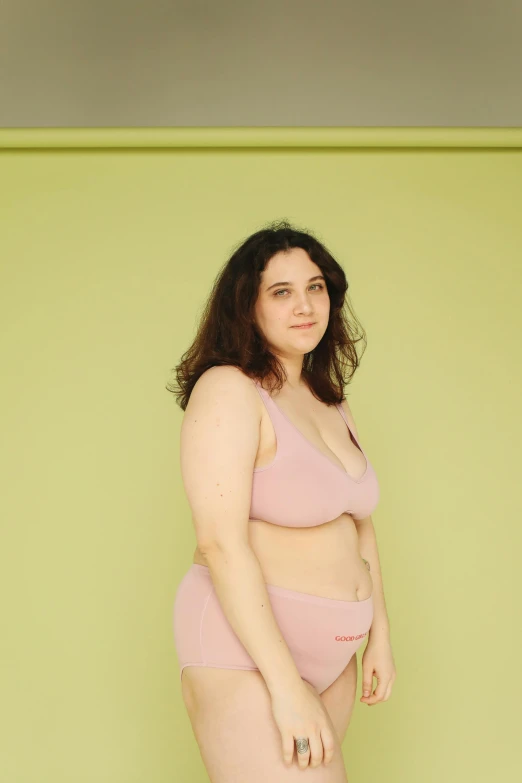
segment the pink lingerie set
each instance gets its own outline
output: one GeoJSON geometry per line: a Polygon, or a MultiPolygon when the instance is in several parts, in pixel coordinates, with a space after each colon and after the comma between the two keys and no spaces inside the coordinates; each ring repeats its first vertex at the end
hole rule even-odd
{"type": "MultiPolygon", "coordinates": [[[[288,418],[261,385],[253,381],[266,407],[274,428],[277,442],[276,456],[269,465],[254,469],[250,519],[260,519],[273,524],[288,527],[313,527],[335,519],[346,511],[356,519],[363,519],[372,513],[379,501],[379,485],[372,465],[351,431],[342,404],[336,405],[347,426],[350,438],[366,458],[366,470],[359,479],[355,479],[312,444],[288,418]]],[[[328,598],[266,584],[274,617],[302,678],[314,686],[320,693],[336,680],[367,636],[373,620],[373,596],[360,601],[349,601],[328,598]]],[[[186,666],[199,666],[247,670],[259,670],[230,625],[217,598],[208,567],[193,563],[183,577],[176,592],[173,620],[174,638],[180,669],[180,680],[186,666]]]]}

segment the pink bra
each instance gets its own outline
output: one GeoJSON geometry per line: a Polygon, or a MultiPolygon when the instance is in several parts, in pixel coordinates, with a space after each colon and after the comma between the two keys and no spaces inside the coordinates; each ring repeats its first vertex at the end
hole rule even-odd
{"type": "Polygon", "coordinates": [[[289,419],[260,384],[253,381],[266,407],[274,428],[277,444],[276,456],[269,465],[253,469],[253,474],[250,519],[258,519],[285,527],[308,527],[317,526],[337,518],[343,513],[349,513],[354,519],[361,519],[370,515],[377,505],[379,498],[379,487],[376,475],[364,451],[357,442],[351,431],[341,404],[335,404],[347,426],[352,441],[360,450],[366,459],[366,470],[360,479],[354,478],[311,443],[289,419]]]}

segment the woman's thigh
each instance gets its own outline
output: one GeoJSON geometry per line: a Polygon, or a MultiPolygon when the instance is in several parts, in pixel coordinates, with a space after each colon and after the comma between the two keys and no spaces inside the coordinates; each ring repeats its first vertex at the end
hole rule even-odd
{"type": "Polygon", "coordinates": [[[320,695],[335,728],[341,745],[345,738],[346,734],[353,712],[356,694],[357,684],[357,660],[355,652],[348,664],[339,677],[325,690],[320,695]]]}
{"type": "Polygon", "coordinates": [[[337,739],[347,726],[346,705],[342,706],[342,694],[350,689],[340,677],[322,695],[328,716],[332,708],[338,725],[331,721],[336,740],[334,755],[329,765],[302,769],[298,766],[296,749],[290,768],[284,764],[282,756],[282,737],[272,715],[270,694],[260,672],[194,666],[183,669],[182,693],[197,744],[211,783],[267,783],[301,783],[305,780],[311,783],[347,783],[340,743],[337,739]]]}

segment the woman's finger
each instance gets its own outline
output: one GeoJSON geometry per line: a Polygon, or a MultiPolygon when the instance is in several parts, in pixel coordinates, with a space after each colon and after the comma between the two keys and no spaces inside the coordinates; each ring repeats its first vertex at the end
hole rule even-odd
{"type": "Polygon", "coordinates": [[[331,761],[333,757],[335,750],[335,740],[330,727],[324,727],[321,731],[321,737],[322,743],[324,750],[324,754],[323,761],[324,765],[328,765],[331,761]]]}
{"type": "Polygon", "coordinates": [[[297,754],[298,764],[300,768],[304,768],[308,766],[310,758],[310,753],[309,738],[304,736],[303,734],[300,738],[296,738],[296,748],[297,754]],[[308,738],[308,750],[305,752],[299,752],[300,740],[304,740],[308,738]]]}
{"type": "Polygon", "coordinates": [[[282,741],[283,759],[284,763],[290,766],[292,763],[295,743],[294,742],[294,737],[290,734],[285,734],[282,741]]]}
{"type": "Polygon", "coordinates": [[[322,764],[323,760],[323,747],[320,735],[317,735],[312,732],[309,737],[310,755],[310,767],[316,767],[322,764]]]}

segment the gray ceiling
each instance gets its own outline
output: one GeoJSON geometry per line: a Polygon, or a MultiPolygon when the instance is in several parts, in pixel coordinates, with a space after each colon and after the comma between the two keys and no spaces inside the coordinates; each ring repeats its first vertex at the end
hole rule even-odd
{"type": "Polygon", "coordinates": [[[471,0],[428,2],[421,0],[338,2],[331,0],[265,0],[261,3],[233,0],[206,3],[199,0],[97,0],[48,0],[4,0],[0,9],[0,123],[1,127],[221,126],[522,126],[522,0],[471,0]]]}

